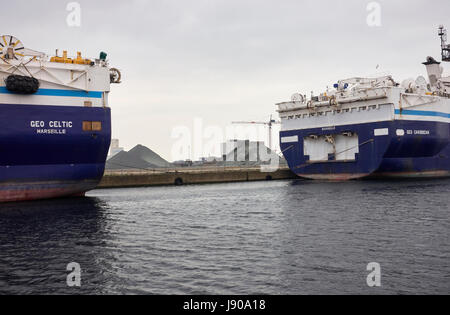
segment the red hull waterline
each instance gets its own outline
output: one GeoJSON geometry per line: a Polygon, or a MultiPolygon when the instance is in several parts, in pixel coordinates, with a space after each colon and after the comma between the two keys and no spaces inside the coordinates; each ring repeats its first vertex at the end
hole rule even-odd
{"type": "Polygon", "coordinates": [[[322,181],[346,181],[360,179],[366,177],[367,177],[371,174],[296,174],[300,177],[306,179],[322,181]]]}
{"type": "Polygon", "coordinates": [[[28,183],[0,184],[0,203],[38,200],[68,197],[83,197],[87,191],[94,189],[98,185],[99,181],[83,181],[85,182],[69,183],[28,183]]]}

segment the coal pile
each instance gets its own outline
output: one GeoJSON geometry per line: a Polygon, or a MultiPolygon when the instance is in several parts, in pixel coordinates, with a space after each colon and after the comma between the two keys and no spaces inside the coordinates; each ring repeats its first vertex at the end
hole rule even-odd
{"type": "Polygon", "coordinates": [[[114,156],[106,162],[106,169],[111,170],[124,170],[139,169],[143,170],[148,169],[169,168],[174,166],[156,153],[150,149],[142,145],[138,145],[131,150],[127,152],[123,151],[114,156]]]}
{"type": "Polygon", "coordinates": [[[228,153],[223,156],[223,161],[220,163],[230,166],[258,166],[268,164],[270,164],[271,161],[278,160],[280,165],[286,164],[285,159],[279,156],[273,151],[269,148],[264,145],[264,142],[255,142],[247,140],[237,140],[224,149],[228,153]]]}

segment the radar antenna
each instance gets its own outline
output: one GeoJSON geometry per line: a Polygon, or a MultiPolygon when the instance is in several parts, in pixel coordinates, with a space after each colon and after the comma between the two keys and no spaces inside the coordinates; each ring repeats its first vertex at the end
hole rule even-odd
{"type": "Polygon", "coordinates": [[[445,62],[450,62],[450,45],[448,44],[447,43],[447,31],[442,24],[439,27],[439,32],[438,34],[441,38],[442,57],[442,61],[445,62]]]}

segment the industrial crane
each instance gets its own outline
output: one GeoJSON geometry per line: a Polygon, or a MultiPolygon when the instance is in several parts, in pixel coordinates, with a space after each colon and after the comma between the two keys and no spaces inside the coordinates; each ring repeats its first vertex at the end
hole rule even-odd
{"type": "Polygon", "coordinates": [[[269,149],[273,151],[272,144],[272,128],[274,124],[281,124],[281,122],[274,120],[271,114],[269,122],[263,122],[247,121],[243,121],[231,122],[234,124],[249,124],[260,125],[264,125],[269,127],[269,149]]]}

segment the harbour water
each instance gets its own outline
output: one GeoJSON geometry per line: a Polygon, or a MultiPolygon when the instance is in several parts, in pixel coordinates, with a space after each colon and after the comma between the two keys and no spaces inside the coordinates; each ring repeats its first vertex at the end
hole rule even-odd
{"type": "Polygon", "coordinates": [[[417,181],[358,181],[338,183],[304,181],[300,180],[130,189],[96,190],[89,193],[87,198],[44,201],[0,205],[0,293],[75,294],[372,294],[450,294],[450,224],[449,207],[450,179],[417,181]],[[73,261],[82,267],[81,288],[69,288],[66,282],[66,266],[73,261]],[[381,265],[382,287],[371,288],[366,284],[367,265],[374,261],[381,265]]]}

